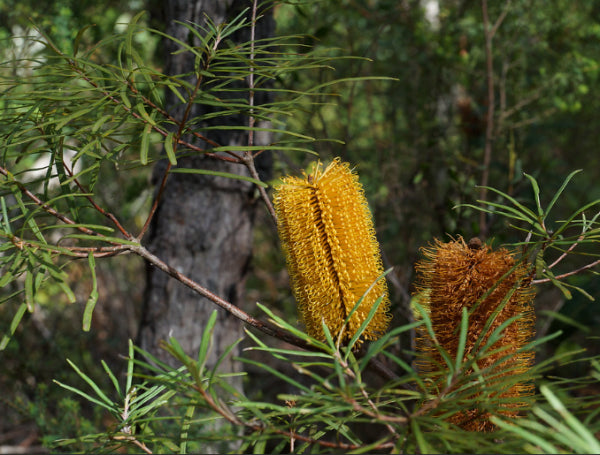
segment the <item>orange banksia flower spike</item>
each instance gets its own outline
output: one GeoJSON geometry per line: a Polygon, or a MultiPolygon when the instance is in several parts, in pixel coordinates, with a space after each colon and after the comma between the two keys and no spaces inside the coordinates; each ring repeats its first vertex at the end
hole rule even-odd
{"type": "MultiPolygon", "coordinates": [[[[534,336],[535,317],[532,304],[535,293],[531,285],[530,270],[525,263],[521,263],[506,249],[493,250],[474,238],[467,244],[461,238],[445,243],[438,240],[431,247],[423,249],[424,258],[416,267],[419,283],[420,302],[429,316],[435,336],[433,341],[425,327],[419,327],[417,342],[418,359],[417,365],[422,374],[440,372],[446,365],[435,343],[442,347],[453,360],[457,355],[463,307],[469,310],[468,327],[463,359],[472,358],[484,346],[492,333],[510,318],[518,317],[507,325],[501,336],[477,361],[477,369],[484,372],[491,386],[505,379],[507,386],[485,396],[477,395],[477,399],[483,402],[494,401],[499,403],[498,413],[505,417],[517,417],[520,409],[526,404],[524,398],[533,394],[533,384],[526,381],[508,380],[507,375],[520,375],[527,372],[533,364],[534,352],[521,350],[534,336]]],[[[451,416],[448,420],[470,431],[491,431],[496,427],[489,421],[490,413],[479,409],[466,409],[451,416]]]]}
{"type": "Polygon", "coordinates": [[[274,203],[278,219],[278,231],[286,257],[293,292],[308,334],[317,339],[324,340],[322,320],[335,338],[341,336],[342,341],[350,340],[365,320],[377,299],[384,296],[375,315],[360,338],[366,340],[374,340],[384,334],[389,324],[389,300],[386,281],[382,278],[377,280],[384,271],[370,211],[357,174],[352,171],[347,163],[343,163],[337,158],[324,170],[319,162],[311,174],[302,178],[287,176],[275,190],[274,203]],[[344,322],[356,304],[370,286],[373,286],[349,320],[347,326],[343,327],[344,322]]]}

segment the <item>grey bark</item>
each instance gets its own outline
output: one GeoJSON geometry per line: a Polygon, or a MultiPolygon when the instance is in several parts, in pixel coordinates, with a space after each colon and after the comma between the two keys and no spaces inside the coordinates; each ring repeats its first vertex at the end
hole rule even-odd
{"type": "MultiPolygon", "coordinates": [[[[170,175],[148,235],[149,249],[169,264],[221,297],[243,308],[244,285],[252,253],[252,232],[254,213],[260,206],[251,183],[219,177],[175,173],[170,175]]],[[[214,341],[214,350],[208,364],[213,363],[224,350],[242,336],[242,326],[239,320],[160,271],[148,267],[146,294],[138,341],[141,347],[167,363],[174,363],[159,346],[160,341],[174,336],[190,356],[197,354],[206,321],[213,310],[219,309],[214,341]]],[[[205,25],[205,14],[218,24],[235,17],[242,9],[252,5],[248,0],[169,0],[164,3],[167,34],[189,43],[194,39],[189,30],[174,21],[190,22],[205,25]]],[[[244,166],[195,155],[177,161],[179,166],[248,174],[244,166]]],[[[178,46],[169,40],[166,44],[166,73],[174,75],[193,72],[194,58],[187,54],[172,54],[178,46]]],[[[247,145],[247,132],[226,131],[211,134],[210,138],[221,145],[247,145]]],[[[185,107],[174,95],[167,98],[167,109],[177,118],[182,118],[185,107]]],[[[272,21],[268,19],[258,22],[256,38],[265,37],[271,33],[272,21]]],[[[240,365],[230,358],[220,366],[220,372],[240,372],[240,365]]],[[[161,161],[155,169],[155,179],[158,184],[167,163],[161,161]]],[[[232,125],[249,124],[246,115],[226,120],[232,125]]],[[[205,112],[209,108],[195,103],[190,118],[205,112]]],[[[249,28],[233,38],[239,42],[250,40],[249,28]]],[[[241,388],[241,382],[237,380],[234,385],[241,388]]],[[[266,169],[268,162],[262,164],[266,169]]]]}

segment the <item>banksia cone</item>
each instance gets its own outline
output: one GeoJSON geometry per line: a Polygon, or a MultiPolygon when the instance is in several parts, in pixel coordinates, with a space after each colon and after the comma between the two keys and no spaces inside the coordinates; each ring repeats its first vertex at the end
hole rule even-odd
{"type": "MultiPolygon", "coordinates": [[[[495,329],[511,318],[519,316],[505,328],[502,335],[477,362],[478,370],[483,372],[490,386],[506,380],[506,376],[526,373],[533,364],[535,354],[531,351],[520,351],[533,336],[535,318],[532,306],[534,291],[530,285],[529,271],[525,264],[517,262],[511,253],[505,249],[495,251],[475,238],[467,244],[461,238],[447,243],[436,241],[432,247],[423,249],[425,259],[417,264],[416,270],[420,280],[419,288],[422,298],[421,302],[430,317],[436,340],[453,360],[457,354],[462,312],[465,306],[469,311],[468,328],[463,358],[475,356],[477,350],[484,346],[495,329]],[[485,329],[489,319],[493,318],[491,325],[485,329]]],[[[533,386],[530,382],[508,381],[506,388],[487,393],[482,392],[475,397],[481,401],[499,401],[499,413],[506,417],[518,417],[520,408],[525,405],[525,397],[533,394],[533,386]]],[[[424,373],[439,372],[445,363],[425,327],[421,327],[417,337],[418,367],[424,373]]],[[[470,431],[491,431],[495,426],[489,421],[490,413],[476,409],[467,409],[451,416],[448,420],[470,431]]]]}
{"type": "Polygon", "coordinates": [[[343,163],[337,158],[323,170],[319,162],[311,175],[300,178],[287,176],[275,190],[274,203],[278,219],[278,231],[286,257],[293,292],[308,334],[317,339],[324,340],[323,320],[334,338],[341,335],[342,342],[350,340],[365,320],[377,299],[383,297],[375,315],[360,339],[373,340],[378,338],[386,331],[390,318],[388,313],[389,299],[385,280],[377,278],[384,273],[370,211],[357,175],[352,171],[347,163],[343,163]],[[373,286],[349,320],[347,326],[343,328],[344,321],[359,300],[372,284],[373,286]]]}

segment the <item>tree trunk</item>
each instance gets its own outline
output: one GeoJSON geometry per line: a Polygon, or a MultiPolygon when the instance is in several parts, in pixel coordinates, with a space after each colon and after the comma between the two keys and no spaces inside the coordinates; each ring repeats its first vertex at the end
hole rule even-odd
{"type": "MultiPolygon", "coordinates": [[[[245,280],[251,258],[253,217],[258,204],[253,185],[245,181],[205,175],[172,173],[169,178],[148,235],[149,246],[152,252],[166,261],[170,265],[221,297],[238,306],[242,306],[245,280]]],[[[159,270],[148,267],[146,295],[139,336],[140,346],[168,364],[174,362],[159,347],[159,342],[174,336],[189,355],[197,355],[205,324],[214,308],[218,308],[218,317],[209,367],[225,349],[243,335],[240,321],[159,270]]],[[[166,33],[186,43],[197,40],[187,28],[174,21],[205,25],[205,14],[218,24],[235,17],[242,9],[252,4],[246,0],[167,0],[165,4],[166,33]]],[[[178,160],[178,166],[248,174],[244,166],[196,155],[178,160]]],[[[174,54],[178,47],[176,43],[169,40],[166,44],[166,74],[193,73],[194,58],[187,53],[174,54]]],[[[221,145],[244,145],[248,143],[248,132],[232,130],[212,133],[210,138],[221,145]]],[[[185,107],[174,95],[167,98],[167,108],[175,118],[182,119],[185,107]]],[[[272,28],[271,19],[258,21],[256,39],[268,36],[272,28]]],[[[237,372],[241,367],[230,357],[219,367],[221,372],[237,372]]],[[[206,112],[211,108],[195,103],[190,114],[190,118],[206,112]]],[[[239,42],[250,40],[250,28],[244,28],[242,33],[230,38],[239,42]]],[[[248,125],[248,117],[227,118],[230,125],[248,125]]],[[[159,183],[167,162],[161,162],[156,166],[154,176],[159,183]]],[[[241,379],[232,384],[241,388],[241,379]]],[[[222,125],[225,121],[221,118],[217,121],[222,125]]]]}

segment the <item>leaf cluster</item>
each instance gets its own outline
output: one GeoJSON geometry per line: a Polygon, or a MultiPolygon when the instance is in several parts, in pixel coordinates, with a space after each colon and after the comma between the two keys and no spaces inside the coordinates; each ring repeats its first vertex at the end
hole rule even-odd
{"type": "MultiPolygon", "coordinates": [[[[311,338],[265,308],[260,308],[279,327],[305,339],[315,350],[303,351],[272,346],[247,330],[253,344],[248,350],[264,352],[276,362],[291,365],[291,374],[244,356],[242,360],[288,384],[290,392],[278,394],[274,399],[267,401],[245,395],[228,384],[227,375],[217,372],[227,352],[219,360],[214,368],[206,369],[206,361],[212,347],[216,316],[213,312],[196,357],[189,357],[173,338],[164,347],[182,366],[178,368],[170,367],[130,344],[126,392],[122,393],[115,379],[116,398],[110,399],[82,371],[76,370],[93,394],[69,385],[60,385],[111,411],[119,423],[108,432],[86,436],[85,440],[104,450],[114,450],[123,446],[149,452],[168,450],[188,453],[195,448],[201,450],[215,443],[215,439],[239,441],[239,451],[255,453],[327,453],[341,451],[348,453],[556,453],[562,451],[596,454],[599,442],[594,435],[599,429],[597,416],[598,398],[576,399],[577,390],[599,383],[599,358],[582,358],[577,361],[590,365],[590,373],[573,385],[559,379],[546,380],[535,400],[531,414],[508,422],[501,414],[502,400],[482,400],[479,392],[483,390],[491,396],[519,380],[505,375],[498,379],[485,370],[467,373],[477,361],[488,356],[490,343],[464,362],[449,358],[440,390],[432,394],[430,384],[436,378],[423,376],[393,351],[400,334],[430,322],[424,312],[422,321],[395,328],[380,340],[357,352],[330,339],[323,343],[311,338]],[[447,422],[447,417],[470,406],[492,414],[499,429],[491,433],[467,432],[447,422]],[[373,386],[368,370],[373,362],[384,362],[388,367],[402,373],[382,385],[373,386]],[[202,433],[216,420],[224,421],[228,427],[221,426],[218,435],[202,433]]],[[[556,357],[535,367],[530,375],[540,378],[551,363],[560,359],[556,357]]],[[[525,350],[541,345],[557,333],[544,340],[533,341],[525,350]]],[[[466,337],[466,327],[461,327],[458,337],[466,337]]],[[[502,331],[500,327],[491,338],[498,338],[502,331]]],[[[64,440],[59,445],[72,444],[75,440],[64,440]]]]}

